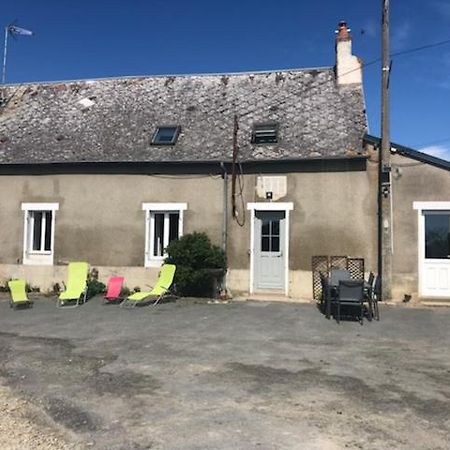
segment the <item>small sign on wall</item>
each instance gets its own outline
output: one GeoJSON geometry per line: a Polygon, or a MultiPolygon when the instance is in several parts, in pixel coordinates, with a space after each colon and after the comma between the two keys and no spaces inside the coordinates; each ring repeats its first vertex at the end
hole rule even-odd
{"type": "Polygon", "coordinates": [[[286,196],[287,194],[287,176],[258,176],[256,188],[257,196],[265,199],[275,201],[286,196]]]}

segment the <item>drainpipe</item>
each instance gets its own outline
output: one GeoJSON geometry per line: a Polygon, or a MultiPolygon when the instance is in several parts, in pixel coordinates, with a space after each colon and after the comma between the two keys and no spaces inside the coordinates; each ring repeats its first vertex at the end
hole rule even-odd
{"type": "MultiPolygon", "coordinates": [[[[221,162],[220,165],[222,169],[223,173],[223,211],[222,234],[222,248],[225,254],[225,257],[227,257],[227,245],[228,229],[227,225],[228,213],[228,174],[224,162],[221,162]]],[[[227,285],[226,281],[227,272],[225,272],[223,280],[223,291],[226,296],[227,290],[227,285]]]]}

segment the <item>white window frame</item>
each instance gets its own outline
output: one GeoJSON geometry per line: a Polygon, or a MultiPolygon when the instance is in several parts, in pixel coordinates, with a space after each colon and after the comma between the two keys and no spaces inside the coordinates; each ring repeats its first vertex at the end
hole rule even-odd
{"type": "MultiPolygon", "coordinates": [[[[56,215],[55,212],[59,210],[59,203],[22,203],[21,208],[24,214],[23,257],[23,265],[54,265],[54,246],[55,224],[56,215]],[[38,211],[42,212],[47,211],[52,211],[51,230],[51,234],[50,251],[36,250],[32,250],[31,232],[33,229],[33,218],[27,219],[32,211],[38,211]]],[[[41,241],[43,242],[45,238],[46,226],[43,226],[41,232],[41,241]]]]}
{"type": "Polygon", "coordinates": [[[169,234],[169,213],[177,212],[179,213],[178,234],[180,238],[183,234],[183,230],[184,212],[188,207],[187,203],[151,203],[142,203],[142,210],[145,211],[145,252],[144,267],[160,267],[167,255],[159,256],[154,256],[154,226],[155,228],[154,217],[155,213],[166,213],[164,223],[164,240],[163,247],[166,248],[168,244],[169,234]]]}

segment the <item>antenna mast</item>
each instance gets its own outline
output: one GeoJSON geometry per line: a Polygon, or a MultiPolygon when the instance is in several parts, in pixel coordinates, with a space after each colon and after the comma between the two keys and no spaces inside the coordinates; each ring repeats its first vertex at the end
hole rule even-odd
{"type": "Polygon", "coordinates": [[[7,52],[8,38],[9,30],[9,26],[6,26],[5,29],[4,48],[3,57],[2,76],[2,84],[5,84],[6,80],[6,72],[7,52]]]}

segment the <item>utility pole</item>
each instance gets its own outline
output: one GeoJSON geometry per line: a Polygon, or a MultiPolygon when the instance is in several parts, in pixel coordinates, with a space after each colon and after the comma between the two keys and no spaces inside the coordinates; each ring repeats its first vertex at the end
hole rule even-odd
{"type": "Polygon", "coordinates": [[[390,59],[390,32],[389,28],[390,14],[390,4],[389,0],[382,0],[382,94],[381,117],[381,148],[379,154],[379,217],[378,272],[381,276],[382,288],[382,299],[387,300],[391,299],[392,257],[392,200],[391,177],[391,156],[390,123],[389,84],[391,60],[390,59]]]}

